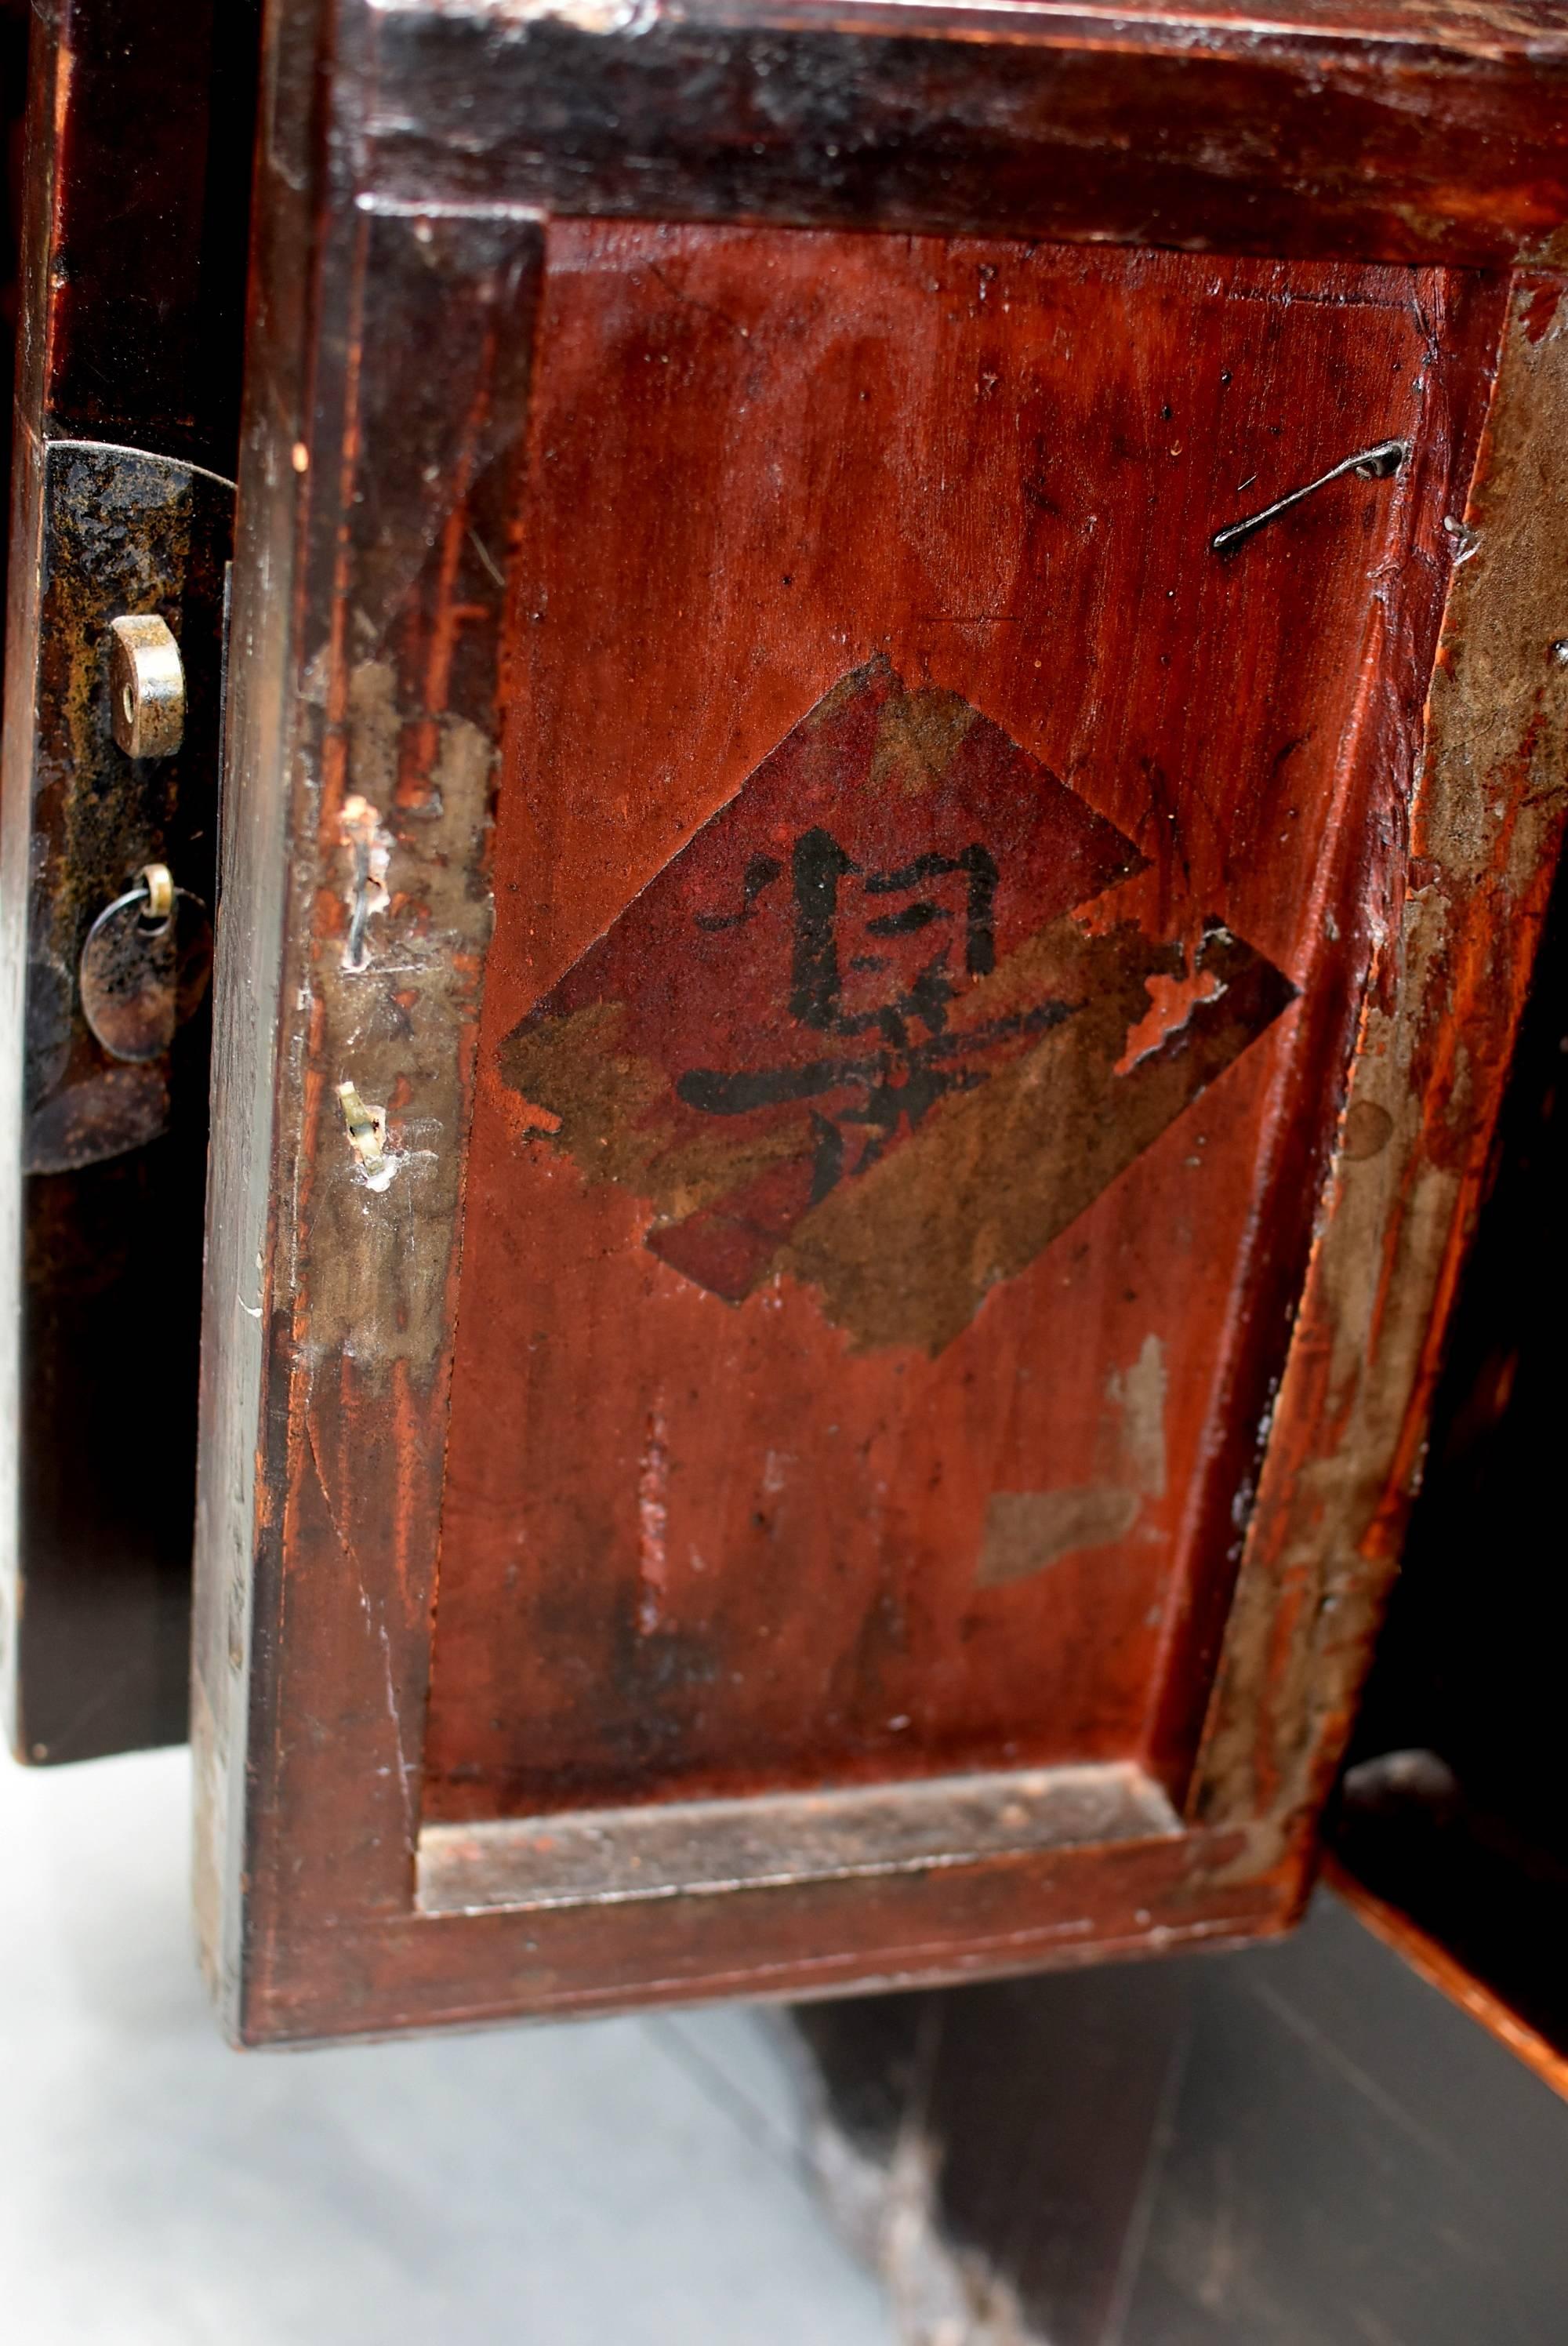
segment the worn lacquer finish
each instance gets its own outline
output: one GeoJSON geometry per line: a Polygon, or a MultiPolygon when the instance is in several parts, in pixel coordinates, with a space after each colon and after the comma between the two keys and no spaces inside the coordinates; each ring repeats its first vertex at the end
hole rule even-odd
{"type": "Polygon", "coordinates": [[[1557,1795],[1558,1686],[1565,1587],[1555,1550],[1539,1534],[1551,1511],[1562,1393],[1561,1338],[1568,1291],[1568,1230],[1559,1211],[1568,1174],[1568,862],[1560,862],[1512,1061],[1490,1176],[1459,1292],[1434,1407],[1428,1460],[1369,1679],[1360,1693],[1346,1768],[1324,1822],[1341,1888],[1369,1921],[1563,2092],[1568,2092],[1563,1818],[1557,1795]],[[1476,1557],[1486,1556],[1487,1605],[1478,1606],[1476,1557]]]}
{"type": "Polygon", "coordinates": [[[1186,1632],[1225,1600],[1230,1527],[1283,1343],[1365,930],[1369,848],[1397,818],[1436,613],[1420,556],[1441,563],[1471,332],[1468,290],[1435,278],[960,243],[562,226],[547,243],[519,592],[529,659],[503,796],[447,1481],[425,1798],[440,1816],[875,1772],[1131,1756],[1147,1744],[1162,1668],[1190,1669],[1186,1632]],[[1396,481],[1338,484],[1225,563],[1208,540],[1253,490],[1312,478],[1339,447],[1394,434],[1418,452],[1396,481]]]}
{"type": "Polygon", "coordinates": [[[1269,1841],[1309,1820],[1347,1731],[1368,1637],[1398,1559],[1452,1282],[1481,1196],[1491,1122],[1476,1107],[1500,1098],[1568,813],[1568,678],[1558,653],[1562,514],[1568,498],[1568,394],[1563,282],[1523,278],[1513,287],[1494,413],[1463,525],[1468,558],[1454,579],[1431,700],[1424,763],[1410,814],[1409,862],[1390,870],[1384,933],[1362,1015],[1357,1065],[1230,1627],[1204,1758],[1200,1812],[1208,1817],[1262,1816],[1269,1841]]]}
{"type": "MultiPolygon", "coordinates": [[[[330,1652],[348,1628],[359,1665],[340,1679],[331,1734],[372,1795],[351,1851],[321,1848],[321,1888],[394,1903],[402,1887],[379,1855],[408,1845],[418,1810],[416,1720],[423,1697],[422,1638],[430,1608],[474,1006],[491,915],[484,867],[494,773],[500,601],[493,545],[504,545],[504,489],[526,375],[537,233],[526,223],[376,213],[351,220],[354,260],[378,288],[378,321],[337,379],[341,434],[358,459],[341,485],[325,473],[329,525],[319,537],[333,632],[314,646],[308,718],[294,744],[295,823],[308,822],[286,909],[264,898],[266,838],[278,811],[253,794],[225,839],[230,983],[285,916],[298,939],[294,999],[311,1009],[300,1066],[310,1113],[271,1209],[281,1250],[267,1264],[252,1217],[269,1205],[265,1161],[230,1162],[216,1187],[210,1311],[265,1330],[288,1392],[287,1476],[258,1491],[273,1556],[330,1557],[329,1568],[289,1580],[289,1653],[330,1652]],[[337,1088],[354,1084],[395,1136],[374,1171],[351,1148],[337,1088]],[[431,335],[442,340],[443,368],[422,402],[406,394],[405,352],[431,335]],[[379,911],[370,953],[354,933],[373,885],[379,911]],[[463,401],[455,447],[449,400],[463,401]]],[[[236,1731],[228,1679],[243,1557],[230,1584],[209,1583],[197,1623],[199,1732],[236,1731]]],[[[212,1473],[248,1474],[247,1384],[206,1386],[202,1539],[219,1530],[226,1491],[212,1473]]],[[[299,1831],[311,1794],[298,1776],[277,1788],[254,1818],[258,1863],[298,1879],[314,1866],[299,1831]]],[[[272,1062],[259,1036],[222,1070],[235,1090],[266,1082],[272,1062]]],[[[248,602],[237,616],[261,658],[279,614],[248,602]]],[[[202,1859],[221,1830],[221,1786],[203,1783],[202,1859]]],[[[308,512],[308,443],[291,470],[308,512]]]]}
{"type": "Polygon", "coordinates": [[[1339,6],[1312,0],[1261,13],[1239,7],[922,5],[922,0],[698,0],[604,9],[491,0],[453,6],[388,0],[375,11],[375,46],[362,127],[367,170],[399,196],[533,202],[559,212],[689,219],[736,217],[817,226],[847,219],[899,231],[937,229],[1259,252],[1491,264],[1559,259],[1568,211],[1568,33],[1558,7],[1339,6]]]}
{"type": "Polygon", "coordinates": [[[1309,1877],[1312,1820],[1417,1459],[1425,1377],[1497,1094],[1555,833],[1543,792],[1556,720],[1551,482],[1525,477],[1563,372],[1554,285],[1429,265],[1502,259],[1553,231],[1556,58],[1477,10],[1414,37],[1321,11],[1276,33],[1010,11],[1011,98],[993,69],[1002,12],[857,9],[852,36],[802,7],[754,32],[690,18],[601,33],[516,10],[300,5],[276,19],[235,626],[245,648],[220,964],[198,1638],[205,1937],[231,2027],[250,2042],[731,1993],[799,1994],[1250,1937],[1288,1921],[1309,1877]],[[1319,92],[1322,151],[1268,208],[1217,166],[1140,192],[1125,142],[1150,107],[1201,143],[1268,71],[1275,94],[1319,92]],[[1455,92],[1484,108],[1523,88],[1533,161],[1450,138],[1455,92]],[[1222,559],[1215,533],[1390,439],[1407,452],[1378,478],[1343,473],[1222,559]],[[1351,82],[1382,108],[1400,84],[1412,144],[1369,173],[1351,82]],[[1069,176],[1036,133],[1077,75],[1097,107],[1069,176]],[[1347,1535],[1299,1511],[1331,1485],[1369,1511],[1347,1535]],[[636,101],[617,146],[570,112],[636,101]],[[1099,1770],[1125,1790],[1107,1824],[1078,1798],[1099,1770]],[[1351,1308],[1368,1250],[1400,1271],[1351,1308]]]}

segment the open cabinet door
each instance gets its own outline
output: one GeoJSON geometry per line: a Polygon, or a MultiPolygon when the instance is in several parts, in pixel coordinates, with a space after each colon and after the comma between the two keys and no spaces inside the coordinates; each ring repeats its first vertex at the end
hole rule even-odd
{"type": "Polygon", "coordinates": [[[1488,48],[1449,11],[1431,26],[1208,31],[1200,54],[1175,8],[1077,16],[952,7],[603,9],[311,0],[272,11],[235,574],[205,1327],[195,1707],[204,1933],[230,2027],[258,2042],[716,1994],[800,1994],[1248,1937],[1292,1920],[1419,1462],[1427,1389],[1555,855],[1562,807],[1568,435],[1558,277],[1515,267],[1565,217],[1560,35],[1488,48]]]}

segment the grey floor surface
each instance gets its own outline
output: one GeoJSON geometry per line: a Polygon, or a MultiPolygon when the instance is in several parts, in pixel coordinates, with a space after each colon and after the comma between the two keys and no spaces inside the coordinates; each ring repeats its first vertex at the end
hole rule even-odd
{"type": "Polygon", "coordinates": [[[0,1759],[0,2339],[4,2346],[891,2346],[892,2326],[879,2290],[832,2236],[799,2178],[798,2116],[785,2062],[756,2014],[720,2011],[298,2054],[235,2055],[220,2043],[195,1967],[188,1908],[188,1760],[177,1751],[32,1774],[0,1759]]]}

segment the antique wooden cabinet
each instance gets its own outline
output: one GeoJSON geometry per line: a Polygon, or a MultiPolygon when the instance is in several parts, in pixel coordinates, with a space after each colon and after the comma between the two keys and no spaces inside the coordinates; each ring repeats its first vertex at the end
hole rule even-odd
{"type": "MultiPolygon", "coordinates": [[[[796,1994],[1247,1939],[1295,1918],[1415,1484],[1449,1301],[1474,1213],[1561,835],[1568,674],[1568,28],[1548,5],[1079,6],[796,0],[277,0],[264,27],[226,679],[219,488],[146,415],[88,430],[66,409],[67,178],[35,168],[5,777],[8,918],[33,954],[34,1119],[76,1134],[93,1099],[132,1090],[95,1002],[94,923],[113,912],[163,1015],[152,1078],[199,1117],[179,1037],[198,1032],[202,944],[152,947],[162,869],[216,930],[192,1689],[203,1941],[229,2027],[255,2042],[727,1994],[796,1994]],[[112,621],[160,616],[179,641],[199,757],[228,709],[218,874],[196,781],[116,740],[112,621]],[[162,461],[163,568],[104,515],[115,437],[162,461]]],[[[67,9],[42,35],[34,138],[63,156],[75,105],[67,9]]],[[[45,1502],[21,1518],[18,1701],[52,1572],[45,1502]]],[[[82,1172],[31,1158],[29,1217],[82,1172]]],[[[117,1309],[164,1272],[133,1243],[117,1309]]],[[[182,1206],[167,1262],[197,1259],[182,1206]]]]}

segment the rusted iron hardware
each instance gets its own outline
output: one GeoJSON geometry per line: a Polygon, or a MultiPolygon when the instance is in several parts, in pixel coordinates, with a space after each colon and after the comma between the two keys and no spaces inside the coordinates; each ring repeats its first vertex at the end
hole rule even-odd
{"type": "MultiPolygon", "coordinates": [[[[34,659],[23,1158],[26,1173],[66,1172],[144,1147],[168,1128],[178,1034],[206,995],[209,970],[220,725],[223,584],[232,524],[232,484],[194,465],[126,447],[60,440],[43,450],[40,526],[42,599],[34,659]],[[161,919],[149,871],[177,875],[161,919]]],[[[198,1051],[188,1080],[205,1085],[198,1051]]]]}

